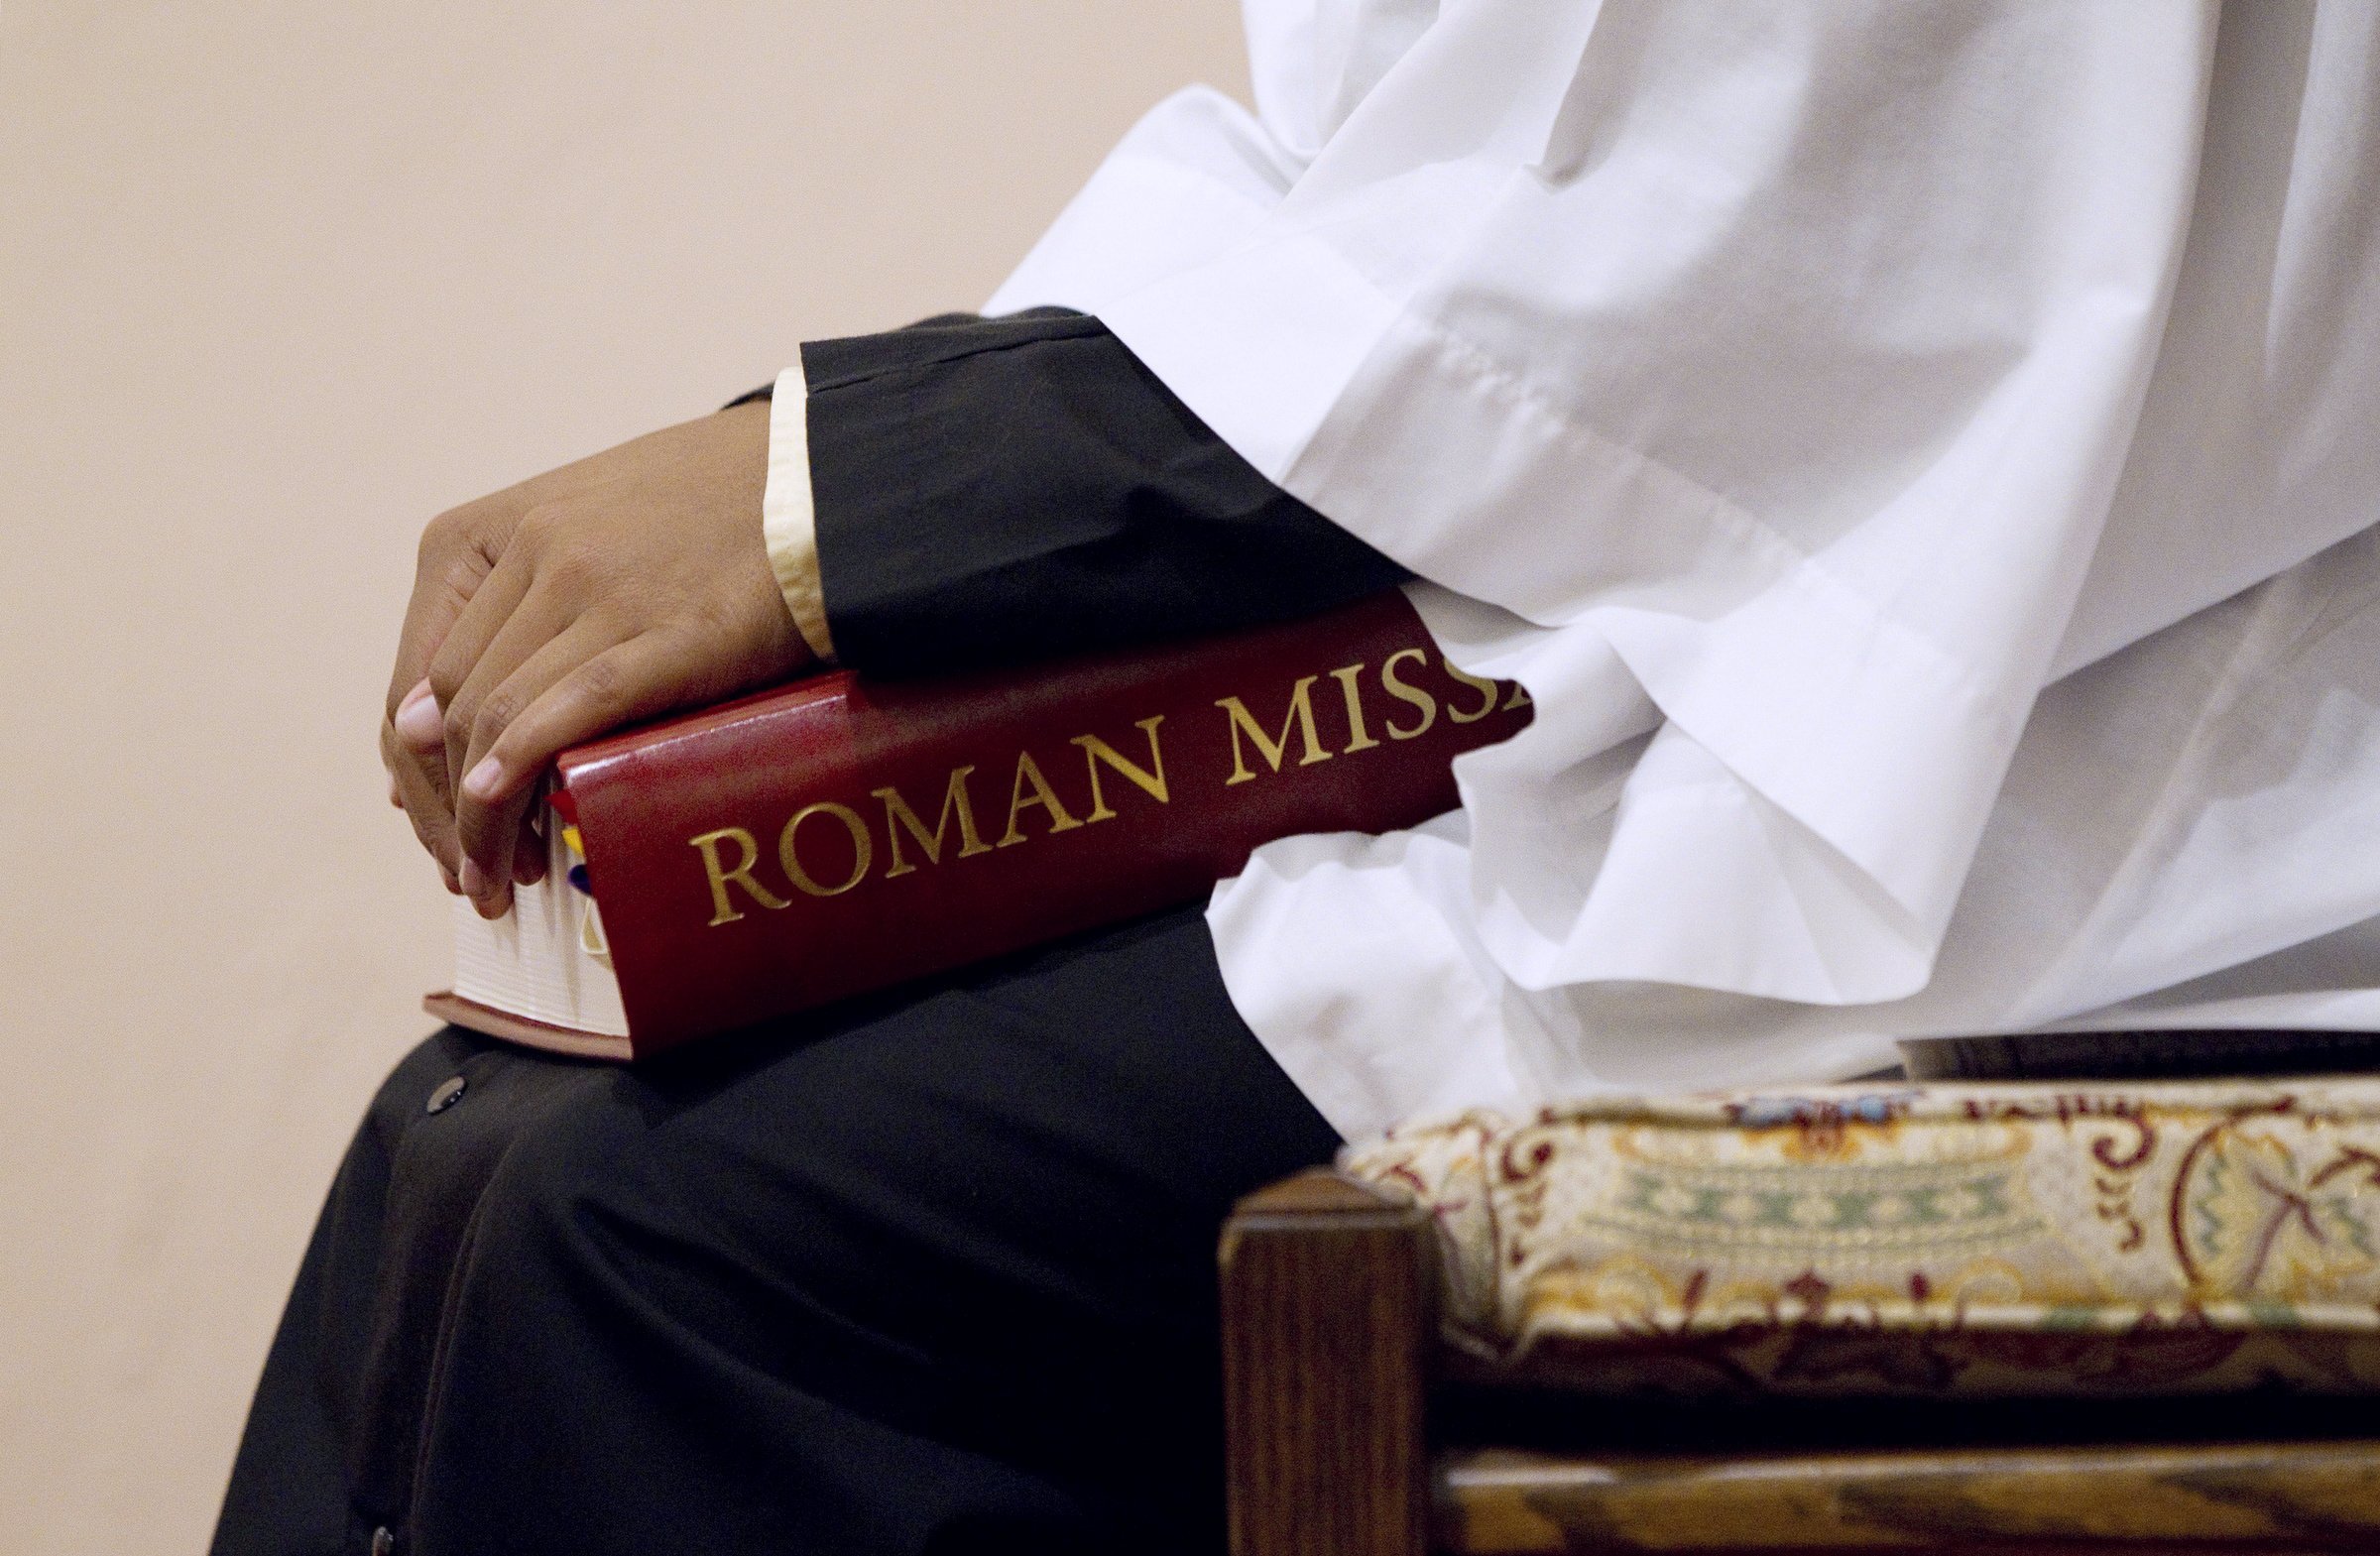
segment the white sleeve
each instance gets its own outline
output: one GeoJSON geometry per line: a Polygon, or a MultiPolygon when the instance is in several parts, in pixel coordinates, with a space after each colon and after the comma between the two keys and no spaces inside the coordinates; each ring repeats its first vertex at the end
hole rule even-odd
{"type": "MultiPolygon", "coordinates": [[[[2007,873],[1977,872],[1987,825],[2012,825],[2019,739],[2041,732],[2020,772],[2108,777],[2088,719],[2035,718],[2045,689],[2370,526],[2380,349],[2380,10],[2367,5],[2095,7],[1710,4],[1584,0],[1414,9],[1250,0],[1261,116],[1181,98],[1132,134],[1006,289],[1007,298],[1088,306],[1204,422],[1269,479],[1437,586],[1423,615],[1459,662],[1526,683],[1538,709],[1527,732],[1460,763],[1463,833],[1396,844],[1276,844],[1217,902],[1217,948],[1237,1006],[1278,1057],[1288,1033],[1383,1080],[1348,1098],[1448,1100],[1466,1089],[1417,1056],[1398,978],[1432,959],[1477,975],[1467,1053],[1492,1053],[1523,1095],[1549,1076],[1709,1084],[1866,1062],[1900,1017],[1875,1015],[1970,967],[1995,997],[1936,1016],[1990,1023],[2123,997],[2148,968],[2170,983],[2380,911],[2380,876],[2338,832],[2270,896],[2164,890],[2189,829],[2242,881],[2283,859],[2270,827],[2349,819],[2351,783],[2229,827],[2206,762],[2176,769],[2178,808],[2050,807],[2007,873]],[[2130,949],[2044,968],[1987,948],[1977,924],[2093,911],[2060,895],[2083,859],[2129,860],[2130,949]],[[1616,1044],[1633,1001],[1716,1044],[1616,1044]],[[1825,1059],[1796,1033],[1818,1025],[1872,1040],[1825,1059]],[[1334,961],[1320,941],[1361,923],[1370,938],[1334,961]]],[[[2311,652],[2246,709],[2320,708],[2325,741],[2380,784],[2380,688],[2312,681],[2311,652]]],[[[2090,711],[2188,731],[2229,708],[2178,651],[2194,629],[2124,667],[2125,696],[2090,711]]]]}

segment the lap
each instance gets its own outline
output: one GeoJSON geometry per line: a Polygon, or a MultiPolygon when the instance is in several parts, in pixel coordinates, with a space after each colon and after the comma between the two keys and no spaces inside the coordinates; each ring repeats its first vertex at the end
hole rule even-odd
{"type": "MultiPolygon", "coordinates": [[[[388,1246],[416,1249],[409,1322],[440,1336],[420,1464],[421,1550],[481,1536],[548,1494],[566,1499],[594,1462],[639,1492],[596,1498],[609,1529],[720,1507],[746,1531],[844,1504],[865,1546],[925,1548],[939,1519],[1058,1526],[1067,1507],[1212,1499],[1205,1471],[1153,1470],[1157,1458],[1214,1451],[1214,1231],[1235,1195],[1327,1154],[1337,1141],[1229,1009],[1199,915],[1182,911],[1003,966],[629,1069],[572,1063],[442,1032],[398,1069],[372,1115],[388,1154],[388,1246]],[[853,1481],[880,1475],[940,1488],[879,1508],[853,1481]],[[562,1444],[519,1429],[560,1398],[573,1418],[562,1444]],[[461,1098],[433,1113],[428,1102],[461,1078],[461,1098]]],[[[661,1549],[678,1542],[657,1525],[620,1543],[661,1549]]]]}
{"type": "MultiPolygon", "coordinates": [[[[1019,1322],[1064,1310],[1091,1267],[1108,1283],[1212,1287],[1211,1248],[1193,1268],[1151,1266],[1157,1229],[1185,1220],[1218,1221],[1238,1193],[1331,1150],[1337,1140],[1230,1011],[1199,916],[1185,912],[1146,921],[994,971],[634,1068],[580,1065],[483,1041],[440,1034],[440,1062],[401,1067],[407,1091],[434,1090],[449,1072],[466,1079],[463,1098],[442,1114],[409,1118],[411,1140],[433,1151],[439,1125],[465,1135],[476,1104],[505,1110],[477,1156],[495,1148],[483,1221],[570,1219],[580,1232],[698,1241],[763,1265],[806,1271],[823,1292],[864,1270],[871,1285],[892,1278],[917,1323],[941,1322],[935,1290],[958,1269],[970,1269],[968,1328],[991,1293],[1014,1293],[1019,1322]]],[[[393,1111],[418,1116],[423,1105],[405,1095],[393,1111]]]]}

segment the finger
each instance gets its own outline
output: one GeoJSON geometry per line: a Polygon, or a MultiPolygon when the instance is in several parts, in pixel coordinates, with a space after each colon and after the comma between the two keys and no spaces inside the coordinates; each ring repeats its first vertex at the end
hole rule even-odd
{"type": "Polygon", "coordinates": [[[508,628],[535,585],[535,559],[518,546],[509,549],[455,620],[424,671],[441,716],[441,737],[437,759],[445,769],[450,790],[458,779],[478,701],[530,653],[556,634],[564,619],[548,592],[536,616],[515,630],[510,663],[481,667],[488,649],[508,628]]]}
{"type": "Polygon", "coordinates": [[[408,812],[419,840],[437,862],[452,891],[460,853],[454,843],[441,740],[432,739],[428,754],[418,750],[422,742],[398,739],[395,726],[403,713],[408,734],[418,734],[425,717],[434,721],[436,706],[426,690],[426,669],[448,633],[495,566],[519,515],[519,507],[501,495],[443,514],[425,528],[384,710],[382,745],[397,800],[408,812]]]}
{"type": "MultiPolygon", "coordinates": [[[[533,790],[532,781],[559,748],[535,753],[521,783],[491,786],[491,775],[480,770],[520,716],[554,686],[621,642],[616,632],[592,619],[581,619],[538,647],[499,685],[478,700],[466,753],[455,768],[466,776],[456,794],[455,821],[464,862],[462,876],[466,892],[485,912],[500,913],[508,899],[516,853],[533,790]]],[[[527,605],[515,620],[533,617],[535,609],[527,605]]],[[[498,658],[493,648],[482,664],[498,658]]]]}
{"type": "Polygon", "coordinates": [[[548,844],[539,826],[539,806],[533,804],[524,813],[513,857],[513,880],[517,887],[533,887],[545,877],[548,860],[548,844]]]}
{"type": "MultiPolygon", "coordinates": [[[[572,630],[583,614],[574,590],[539,579],[534,581],[483,643],[475,643],[482,626],[468,612],[448,641],[450,649],[476,655],[464,675],[440,701],[442,756],[454,787],[495,732],[557,675],[619,638],[580,643],[578,655],[520,687],[506,689],[522,669],[572,630]]],[[[433,683],[443,671],[440,664],[433,664],[433,683]]]]}
{"type": "Polygon", "coordinates": [[[415,585],[407,607],[384,712],[392,719],[410,691],[423,678],[444,638],[503,554],[521,509],[506,493],[440,515],[424,529],[417,555],[415,585]]]}
{"type": "Polygon", "coordinates": [[[459,893],[460,850],[453,830],[452,805],[445,788],[442,758],[426,764],[406,748],[386,720],[380,729],[384,759],[389,765],[398,799],[408,815],[417,840],[436,862],[449,892],[459,893]]]}
{"type": "Polygon", "coordinates": [[[426,674],[402,699],[391,721],[396,733],[405,746],[420,752],[443,751],[442,715],[426,674]]]}
{"type": "Polygon", "coordinates": [[[460,857],[452,825],[452,784],[448,775],[441,733],[425,746],[417,728],[406,729],[437,714],[435,699],[424,695],[401,712],[400,721],[383,720],[383,751],[397,793],[422,843],[443,870],[450,875],[459,869],[460,857]]]}
{"type": "Polygon", "coordinates": [[[397,718],[382,721],[382,752],[398,796],[425,849],[450,878],[461,866],[452,825],[452,784],[446,769],[442,730],[425,744],[419,727],[438,718],[435,698],[425,693],[401,702],[397,718]]]}
{"type": "Polygon", "coordinates": [[[632,721],[667,711],[700,690],[692,683],[693,656],[674,636],[654,630],[606,648],[560,676],[505,727],[485,756],[468,771],[464,785],[465,803],[492,804],[523,792],[559,751],[632,721]]]}

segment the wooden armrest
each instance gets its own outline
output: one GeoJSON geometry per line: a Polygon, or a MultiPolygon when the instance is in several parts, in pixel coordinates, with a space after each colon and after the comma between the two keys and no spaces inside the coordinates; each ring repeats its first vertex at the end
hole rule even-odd
{"type": "Polygon", "coordinates": [[[1224,1229],[1220,1253],[1231,1543],[1235,1556],[1422,1556],[1428,1536],[1429,1475],[1423,1432],[1425,1371],[1434,1318],[1429,1215],[1424,1210],[1327,1170],[1316,1168],[1243,1199],[1224,1229]]]}

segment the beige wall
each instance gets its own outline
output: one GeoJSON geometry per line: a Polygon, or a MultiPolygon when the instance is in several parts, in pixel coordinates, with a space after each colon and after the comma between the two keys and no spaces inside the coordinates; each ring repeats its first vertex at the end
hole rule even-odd
{"type": "Polygon", "coordinates": [[[427,1027],[413,1002],[445,972],[444,897],[384,795],[372,735],[418,527],[439,508],[715,403],[775,373],[799,341],[979,301],[1136,113],[1186,79],[1242,88],[1231,0],[909,0],[896,4],[326,4],[0,1],[0,1553],[184,1551],[201,1545],[279,1301],[338,1149],[381,1071],[427,1027]]]}

